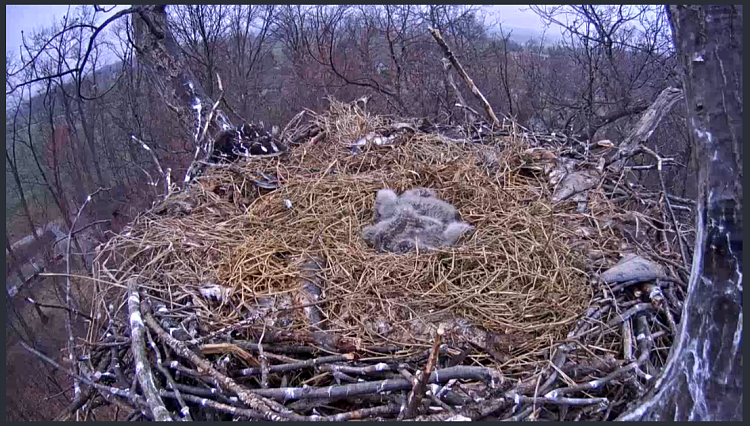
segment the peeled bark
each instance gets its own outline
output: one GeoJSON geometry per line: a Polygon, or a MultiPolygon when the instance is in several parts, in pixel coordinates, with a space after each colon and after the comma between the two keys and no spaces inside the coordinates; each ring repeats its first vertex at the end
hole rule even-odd
{"type": "Polygon", "coordinates": [[[646,396],[621,416],[619,420],[742,420],[742,153],[742,6],[721,5],[695,6],[668,6],[676,50],[684,73],[683,80],[690,132],[699,171],[698,180],[699,191],[696,213],[696,240],[691,275],[681,323],[666,366],[646,396]]]}

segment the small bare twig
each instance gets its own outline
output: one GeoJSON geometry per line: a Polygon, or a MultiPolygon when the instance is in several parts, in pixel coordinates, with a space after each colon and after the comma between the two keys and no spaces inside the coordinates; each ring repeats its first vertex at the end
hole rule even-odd
{"type": "Polygon", "coordinates": [[[685,246],[678,222],[671,203],[664,178],[662,171],[663,167],[663,162],[668,159],[663,158],[654,151],[644,145],[640,145],[640,150],[652,156],[657,162],[657,169],[663,193],[663,198],[668,208],[678,241],[683,261],[685,268],[689,267],[687,252],[685,246]]]}
{"type": "Polygon", "coordinates": [[[76,309],[65,306],[41,303],[29,297],[24,298],[27,302],[39,307],[45,308],[65,310],[74,314],[82,317],[91,322],[92,317],[76,309]]]}
{"type": "Polygon", "coordinates": [[[407,400],[407,407],[404,413],[404,418],[412,418],[416,416],[418,407],[425,392],[426,383],[432,372],[434,366],[436,365],[440,346],[444,332],[443,326],[441,324],[437,331],[437,335],[435,338],[432,354],[429,359],[423,371],[421,370],[417,372],[413,380],[414,384],[407,400]]]}
{"type": "Polygon", "coordinates": [[[259,318],[255,317],[250,317],[229,326],[224,327],[220,329],[210,333],[202,337],[192,340],[190,343],[194,345],[199,345],[203,343],[219,336],[232,334],[232,332],[249,326],[259,321],[259,318]]]}
{"type": "Polygon", "coordinates": [[[262,344],[266,329],[265,326],[266,323],[264,321],[264,327],[260,337],[258,341],[259,358],[261,366],[261,388],[268,388],[269,372],[269,367],[268,358],[265,356],[262,344]]]}
{"type": "Polygon", "coordinates": [[[176,397],[181,407],[180,414],[183,421],[192,421],[190,414],[189,408],[186,404],[169,370],[162,365],[163,361],[162,362],[161,354],[157,346],[152,337],[149,329],[144,327],[146,331],[146,335],[148,339],[149,344],[156,356],[156,367],[165,378],[169,387],[173,389],[176,397]]]}
{"type": "MultiPolygon", "coordinates": [[[[67,314],[65,317],[65,325],[68,336],[67,346],[69,359],[74,373],[79,374],[78,366],[75,360],[75,343],[72,326],[73,320],[73,313],[78,311],[72,308],[70,269],[71,241],[75,227],[83,211],[92,198],[105,189],[99,187],[96,191],[88,195],[84,202],[80,207],[68,231],[65,259],[66,265],[66,285],[65,298],[67,310],[67,314]]],[[[74,377],[74,400],[80,399],[80,381],[74,377]]]]}
{"type": "MultiPolygon", "coordinates": [[[[309,360],[293,363],[270,366],[268,369],[268,373],[276,373],[299,370],[305,368],[314,367],[320,365],[322,366],[321,370],[335,372],[342,366],[334,366],[322,365],[325,364],[344,361],[350,361],[355,358],[354,354],[347,354],[345,355],[338,355],[325,357],[315,358],[309,360]]],[[[255,376],[262,373],[262,368],[253,367],[240,370],[237,376],[255,376]]]]}
{"type": "Polygon", "coordinates": [[[169,180],[163,169],[157,157],[150,146],[140,139],[133,134],[131,134],[131,139],[141,144],[141,147],[148,152],[151,156],[156,166],[160,176],[164,178],[166,194],[170,194],[169,180]]]}

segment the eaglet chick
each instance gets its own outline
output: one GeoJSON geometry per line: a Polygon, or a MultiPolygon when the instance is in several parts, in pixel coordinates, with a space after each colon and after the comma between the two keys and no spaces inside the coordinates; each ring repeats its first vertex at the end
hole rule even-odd
{"type": "Polygon", "coordinates": [[[407,191],[399,198],[393,190],[386,189],[378,191],[376,198],[375,207],[375,224],[364,228],[362,237],[378,251],[389,251],[399,254],[403,254],[416,249],[420,251],[428,251],[440,246],[455,245],[460,237],[474,228],[468,224],[456,221],[458,215],[456,209],[449,204],[436,198],[435,193],[428,189],[416,189],[407,191]]]}
{"type": "Polygon", "coordinates": [[[448,203],[437,198],[436,194],[431,189],[418,188],[406,191],[399,197],[395,192],[389,189],[381,189],[376,195],[374,220],[376,223],[383,219],[391,217],[405,205],[410,206],[419,214],[433,218],[445,223],[449,223],[458,220],[458,213],[456,209],[448,203]]]}

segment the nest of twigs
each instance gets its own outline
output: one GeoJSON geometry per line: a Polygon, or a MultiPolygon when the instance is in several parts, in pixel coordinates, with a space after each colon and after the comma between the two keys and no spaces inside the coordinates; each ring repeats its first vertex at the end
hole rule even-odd
{"type": "MultiPolygon", "coordinates": [[[[612,287],[595,278],[618,261],[625,240],[617,222],[633,215],[648,218],[647,211],[631,211],[627,199],[614,200],[603,186],[589,190],[587,213],[576,213],[577,202],[551,203],[551,184],[529,164],[530,139],[512,127],[481,143],[458,144],[434,132],[402,131],[383,145],[370,144],[353,151],[350,144],[374,132],[385,132],[394,120],[370,116],[355,104],[332,102],[330,111],[283,133],[290,140],[306,135],[288,154],[272,158],[255,158],[209,168],[189,189],[174,192],[103,247],[95,263],[94,276],[98,291],[89,340],[100,341],[108,350],[92,349],[91,359],[107,355],[116,359],[119,370],[111,372],[112,385],[124,393],[102,396],[132,408],[134,414],[156,419],[161,406],[174,418],[336,420],[368,418],[479,419],[491,418],[612,419],[642,393],[666,359],[682,294],[678,278],[612,287]],[[462,220],[477,228],[473,236],[456,247],[406,255],[378,254],[360,237],[361,228],[372,223],[375,192],[383,187],[401,191],[427,186],[458,209],[462,220]],[[142,341],[133,315],[144,317],[148,339],[142,341]],[[139,384],[145,374],[151,378],[156,394],[139,384]],[[140,359],[152,368],[135,370],[140,359]]],[[[628,249],[645,257],[656,250],[647,238],[628,249]]],[[[659,258],[679,267],[679,256],[661,251],[659,258]]],[[[663,235],[655,231],[648,235],[657,242],[663,235]]]]}

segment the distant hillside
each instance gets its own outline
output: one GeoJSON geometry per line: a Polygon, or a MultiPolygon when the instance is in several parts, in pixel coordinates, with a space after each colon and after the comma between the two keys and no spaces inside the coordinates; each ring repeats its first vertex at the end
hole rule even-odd
{"type": "MultiPolygon", "coordinates": [[[[546,45],[554,44],[562,39],[558,30],[554,28],[550,28],[544,33],[544,28],[534,29],[519,27],[515,27],[506,24],[502,27],[505,34],[511,33],[510,39],[513,41],[520,44],[524,44],[530,40],[540,41],[544,35],[544,41],[546,45]]],[[[493,28],[488,32],[493,35],[499,33],[499,28],[493,28]]]]}

